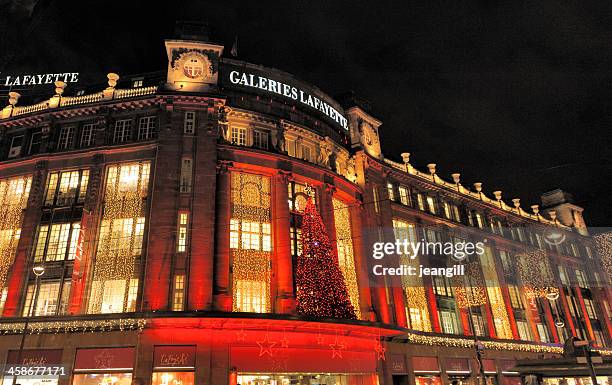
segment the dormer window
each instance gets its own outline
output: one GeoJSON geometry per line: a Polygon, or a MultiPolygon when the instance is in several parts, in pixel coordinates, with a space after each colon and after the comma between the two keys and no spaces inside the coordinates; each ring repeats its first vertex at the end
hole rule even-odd
{"type": "Polygon", "coordinates": [[[132,79],[132,87],[135,88],[143,87],[143,83],[144,79],[142,78],[134,78],[136,79],[132,79]]]}

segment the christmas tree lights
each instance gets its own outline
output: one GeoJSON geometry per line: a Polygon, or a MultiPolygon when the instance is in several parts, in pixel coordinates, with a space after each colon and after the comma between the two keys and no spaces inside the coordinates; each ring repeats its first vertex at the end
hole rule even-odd
{"type": "Polygon", "coordinates": [[[345,319],[355,319],[356,316],[342,272],[332,248],[322,220],[311,199],[309,198],[305,207],[302,228],[302,254],[298,257],[296,275],[297,297],[297,310],[299,314],[312,316],[345,319]]]}

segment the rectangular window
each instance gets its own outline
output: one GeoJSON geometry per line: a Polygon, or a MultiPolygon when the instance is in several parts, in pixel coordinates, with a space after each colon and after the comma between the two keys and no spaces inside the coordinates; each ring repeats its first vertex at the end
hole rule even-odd
{"type": "Polygon", "coordinates": [[[482,214],[478,213],[475,213],[476,223],[479,228],[482,229],[484,228],[484,223],[483,219],[482,214]]]}
{"type": "Polygon", "coordinates": [[[374,209],[376,213],[379,213],[380,209],[379,202],[379,198],[378,189],[375,185],[373,188],[373,199],[374,209]]]}
{"type": "Polygon", "coordinates": [[[134,79],[132,82],[132,87],[134,88],[138,88],[143,86],[143,79],[134,79]]]}
{"type": "Polygon", "coordinates": [[[177,248],[177,252],[186,252],[187,247],[188,213],[179,213],[179,222],[178,233],[177,248]]]}
{"type": "Polygon", "coordinates": [[[66,314],[70,289],[70,281],[65,279],[63,286],[59,282],[42,282],[37,285],[29,284],[23,311],[23,316],[40,316],[61,315],[66,314]],[[36,303],[33,303],[34,298],[36,298],[36,303]],[[61,299],[60,296],[60,289],[61,291],[61,299]]]}
{"type": "Polygon", "coordinates": [[[80,147],[88,147],[94,144],[94,129],[95,125],[93,124],[85,124],[82,128],[81,134],[80,147]]]}
{"type": "Polygon", "coordinates": [[[73,204],[83,203],[86,195],[89,177],[89,170],[75,170],[71,171],[52,172],[48,177],[47,190],[45,196],[45,206],[69,206],[73,204]]]}
{"type": "Polygon", "coordinates": [[[195,132],[196,117],[196,113],[193,111],[187,111],[186,113],[185,111],[184,124],[184,134],[193,135],[195,132]]]}
{"type": "Polygon", "coordinates": [[[425,206],[423,194],[419,193],[417,193],[417,202],[419,210],[424,211],[425,211],[425,206]]]}
{"type": "Polygon", "coordinates": [[[246,128],[231,127],[231,143],[235,145],[244,146],[248,145],[247,144],[246,137],[247,132],[246,128]]]}
{"type": "Polygon", "coordinates": [[[133,278],[128,281],[123,279],[101,281],[94,281],[92,285],[92,291],[94,295],[90,300],[90,313],[94,312],[96,302],[92,300],[100,294],[101,300],[98,313],[105,314],[110,313],[133,312],[136,308],[136,302],[138,287],[138,279],[133,278]],[[127,302],[126,299],[126,292],[127,294],[127,302]]]}
{"type": "Polygon", "coordinates": [[[388,196],[391,201],[395,201],[396,198],[395,197],[394,188],[392,183],[387,183],[387,186],[388,196]]]}
{"type": "Polygon", "coordinates": [[[174,311],[184,311],[185,287],[185,275],[181,274],[178,274],[174,276],[173,296],[172,309],[174,311]]]}
{"type": "Polygon", "coordinates": [[[449,203],[445,201],[444,203],[443,201],[444,217],[447,219],[452,219],[452,215],[451,208],[449,203]]]}
{"type": "Polygon", "coordinates": [[[575,272],[576,278],[578,285],[582,288],[588,288],[586,277],[583,271],[576,269],[575,272]]]}
{"type": "Polygon", "coordinates": [[[257,148],[264,149],[268,149],[268,133],[263,131],[262,131],[257,130],[253,131],[253,146],[257,148]]]}
{"type": "Polygon", "coordinates": [[[454,215],[454,220],[458,222],[461,222],[461,217],[459,209],[460,208],[456,205],[452,205],[452,207],[454,215]]]}
{"type": "Polygon", "coordinates": [[[75,258],[80,228],[80,223],[76,222],[74,223],[69,223],[53,224],[50,226],[46,224],[39,227],[34,258],[36,262],[49,261],[73,260],[75,258]]]}
{"type": "Polygon", "coordinates": [[[480,336],[485,336],[486,332],[483,316],[479,314],[473,314],[472,317],[472,323],[475,335],[480,336]]]}
{"type": "Polygon", "coordinates": [[[57,146],[57,149],[60,150],[70,149],[72,146],[74,133],[74,129],[73,125],[68,127],[61,127],[59,134],[57,146]]]}
{"type": "Polygon", "coordinates": [[[11,144],[9,149],[8,158],[14,158],[20,156],[22,151],[22,147],[24,143],[24,135],[16,135],[11,138],[11,144]]]}
{"type": "Polygon", "coordinates": [[[119,120],[115,122],[114,136],[113,143],[121,143],[129,141],[131,137],[132,119],[125,119],[123,120],[119,120]]]}
{"type": "Polygon", "coordinates": [[[408,206],[411,204],[410,199],[410,193],[407,187],[403,186],[399,186],[398,190],[399,190],[400,201],[403,205],[407,205],[408,206]]]}
{"type": "Polygon", "coordinates": [[[517,320],[516,322],[519,336],[520,340],[526,341],[530,341],[531,339],[529,327],[526,321],[519,321],[517,320]]]}
{"type": "Polygon", "coordinates": [[[592,300],[587,298],[583,298],[588,317],[591,319],[597,319],[594,306],[592,300]]]}
{"type": "Polygon", "coordinates": [[[230,247],[246,250],[250,250],[271,251],[271,242],[270,223],[261,223],[243,220],[232,219],[230,222],[230,247]]]}
{"type": "Polygon", "coordinates": [[[570,285],[569,278],[566,270],[564,266],[558,266],[559,276],[560,280],[563,285],[568,286],[570,285]]]}
{"type": "Polygon", "coordinates": [[[502,266],[503,270],[506,275],[511,275],[514,271],[514,266],[512,263],[509,252],[505,250],[498,250],[502,264],[502,266]]]}
{"type": "Polygon", "coordinates": [[[430,196],[427,196],[426,200],[427,200],[428,211],[432,214],[436,214],[436,209],[435,198],[430,196]]]}
{"type": "Polygon", "coordinates": [[[457,334],[458,332],[457,321],[455,313],[450,311],[443,310],[439,311],[440,315],[441,324],[443,332],[449,334],[457,334]]]}
{"type": "Polygon", "coordinates": [[[524,309],[524,307],[521,298],[520,292],[517,286],[513,285],[508,285],[509,294],[511,306],[516,309],[524,309]]]}
{"type": "Polygon", "coordinates": [[[302,159],[311,162],[312,160],[311,149],[310,147],[306,145],[302,145],[302,159]]]}
{"type": "Polygon", "coordinates": [[[156,116],[149,116],[147,117],[143,117],[139,119],[138,140],[148,140],[153,138],[155,133],[156,125],[156,116]]]}
{"type": "Polygon", "coordinates": [[[28,152],[29,155],[31,155],[39,153],[41,144],[42,142],[42,132],[40,130],[32,132],[30,140],[30,144],[28,152]]]}
{"type": "Polygon", "coordinates": [[[180,188],[180,192],[185,193],[191,192],[192,184],[192,174],[193,176],[192,167],[192,158],[182,158],[181,171],[180,188]]]}
{"type": "Polygon", "coordinates": [[[537,330],[540,337],[541,342],[547,343],[550,342],[549,339],[548,333],[546,327],[541,323],[536,323],[537,330]]]}
{"type": "Polygon", "coordinates": [[[287,139],[286,142],[286,150],[288,155],[292,157],[296,157],[296,149],[295,140],[291,139],[287,139]]]}

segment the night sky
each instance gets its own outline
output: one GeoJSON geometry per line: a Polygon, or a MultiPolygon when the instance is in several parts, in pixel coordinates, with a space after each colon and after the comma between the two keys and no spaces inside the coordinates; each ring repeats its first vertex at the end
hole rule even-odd
{"type": "Polygon", "coordinates": [[[539,193],[560,187],[575,195],[577,203],[585,208],[585,219],[590,226],[610,226],[612,209],[608,198],[611,190],[612,62],[612,1],[514,1],[502,6],[488,1],[470,2],[368,2],[310,1],[269,3],[260,1],[172,1],[163,6],[143,1],[99,2],[79,1],[40,1],[29,15],[36,1],[15,2],[0,0],[0,79],[7,74],[81,72],[81,83],[104,83],[107,71],[125,75],[166,69],[164,38],[172,38],[176,20],[193,20],[209,22],[228,53],[237,34],[239,59],[285,70],[333,95],[351,90],[372,103],[373,115],[384,122],[380,130],[385,157],[400,161],[400,152],[412,152],[411,163],[422,170],[429,162],[438,163],[438,175],[450,179],[451,172],[461,172],[464,185],[481,181],[487,193],[501,188],[506,201],[519,196],[525,209],[539,201],[539,193]]]}

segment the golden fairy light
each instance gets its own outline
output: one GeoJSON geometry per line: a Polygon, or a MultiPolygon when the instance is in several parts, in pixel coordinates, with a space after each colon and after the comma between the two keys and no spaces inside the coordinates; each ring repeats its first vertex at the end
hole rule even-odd
{"type": "Polygon", "coordinates": [[[612,232],[605,233],[599,234],[593,237],[595,241],[596,247],[597,252],[600,258],[604,270],[608,277],[608,282],[612,277],[612,232]]]}
{"type": "Polygon", "coordinates": [[[495,265],[493,258],[491,247],[485,247],[485,252],[480,255],[481,266],[484,280],[484,286],[486,289],[497,336],[503,339],[513,339],[512,330],[510,324],[510,319],[506,309],[505,302],[501,290],[495,265]]]}
{"type": "Polygon", "coordinates": [[[343,202],[335,198],[333,200],[334,216],[336,232],[336,237],[339,265],[343,275],[351,303],[355,312],[357,319],[361,319],[361,314],[359,302],[359,289],[357,279],[354,255],[349,208],[344,202],[343,202]]]}
{"type": "Polygon", "coordinates": [[[471,261],[466,263],[465,264],[465,275],[458,275],[453,277],[454,292],[458,307],[465,308],[484,305],[487,301],[487,296],[482,272],[478,261],[471,261]]]}
{"type": "Polygon", "coordinates": [[[89,313],[106,312],[122,312],[127,310],[130,282],[134,275],[136,260],[141,253],[142,241],[145,219],[143,215],[144,199],[147,193],[150,167],[148,162],[112,165],[107,171],[104,199],[104,208],[99,235],[99,242],[93,270],[92,294],[90,298],[89,313]],[[102,303],[106,292],[120,292],[120,295],[113,299],[111,304],[102,303]]]}
{"type": "Polygon", "coordinates": [[[523,285],[526,298],[530,300],[538,297],[547,298],[558,296],[559,292],[555,285],[554,279],[550,267],[548,256],[545,250],[532,250],[517,255],[517,262],[520,279],[523,285]]]}
{"type": "Polygon", "coordinates": [[[271,281],[271,250],[270,179],[260,175],[232,172],[231,177],[231,195],[232,209],[230,229],[230,247],[232,251],[233,301],[233,311],[266,313],[271,311],[270,285],[271,281]]]}
{"type": "MultiPolygon", "coordinates": [[[[415,275],[402,275],[401,280],[404,291],[407,309],[406,310],[407,316],[410,321],[410,328],[416,330],[428,332],[432,332],[432,327],[429,314],[428,305],[425,289],[422,278],[415,275]]],[[[395,239],[402,242],[406,239],[410,242],[416,242],[415,225],[398,219],[393,219],[393,226],[395,239]]],[[[400,264],[405,265],[420,266],[420,258],[417,254],[413,259],[404,254],[400,254],[400,264]]]]}
{"type": "Polygon", "coordinates": [[[31,185],[31,175],[2,179],[0,181],[0,289],[2,289],[6,283],[9,270],[13,263],[19,239],[23,217],[23,211],[26,207],[31,185]]]}

